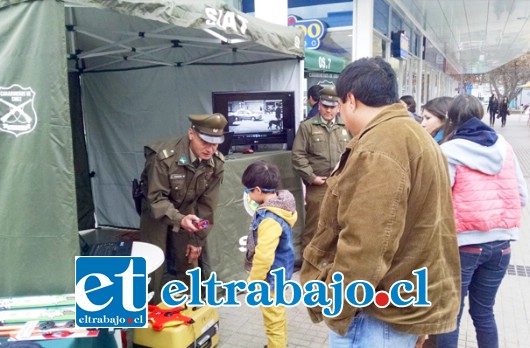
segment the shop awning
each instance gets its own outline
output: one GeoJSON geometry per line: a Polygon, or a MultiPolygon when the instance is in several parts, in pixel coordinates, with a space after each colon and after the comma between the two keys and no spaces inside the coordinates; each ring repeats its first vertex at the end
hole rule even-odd
{"type": "Polygon", "coordinates": [[[342,57],[336,56],[326,52],[317,50],[309,50],[305,49],[305,70],[309,71],[330,72],[336,73],[340,73],[348,63],[347,59],[342,57]]]}

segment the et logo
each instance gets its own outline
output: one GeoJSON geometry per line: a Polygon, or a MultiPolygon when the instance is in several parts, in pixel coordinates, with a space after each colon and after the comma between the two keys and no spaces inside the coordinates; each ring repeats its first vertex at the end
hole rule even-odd
{"type": "Polygon", "coordinates": [[[142,257],[103,257],[90,256],[86,257],[76,257],[75,264],[75,289],[76,311],[76,325],[80,327],[93,328],[136,328],[147,327],[147,285],[146,260],[142,257]]]}

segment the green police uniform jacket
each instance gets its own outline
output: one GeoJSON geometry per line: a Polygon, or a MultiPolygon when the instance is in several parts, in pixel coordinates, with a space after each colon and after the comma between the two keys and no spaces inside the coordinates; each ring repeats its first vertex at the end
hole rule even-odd
{"type": "MultiPolygon", "coordinates": [[[[224,156],[217,152],[209,161],[201,161],[197,168],[190,160],[190,144],[188,136],[180,138],[161,142],[145,147],[146,165],[141,177],[144,183],[144,198],[142,205],[141,230],[145,233],[166,234],[170,227],[175,232],[179,232],[182,218],[189,214],[194,214],[203,219],[209,220],[210,227],[195,233],[189,233],[190,244],[197,246],[203,246],[207,235],[214,223],[214,210],[218,203],[219,189],[222,181],[224,169],[224,156]]],[[[182,229],[181,233],[188,233],[182,229]]]]}
{"type": "Polygon", "coordinates": [[[342,119],[337,116],[333,125],[329,127],[323,123],[320,114],[300,123],[293,145],[292,152],[292,163],[295,170],[305,183],[309,185],[313,182],[317,175],[326,177],[330,175],[351,137],[342,119]]]}

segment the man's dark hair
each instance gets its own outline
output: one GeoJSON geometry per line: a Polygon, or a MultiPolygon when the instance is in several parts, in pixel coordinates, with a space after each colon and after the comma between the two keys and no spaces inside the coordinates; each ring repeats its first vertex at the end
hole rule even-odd
{"type": "Polygon", "coordinates": [[[258,186],[262,189],[277,190],[281,178],[279,168],[275,164],[262,160],[258,160],[247,167],[244,172],[242,176],[242,183],[245,187],[250,188],[258,186]]]}
{"type": "Polygon", "coordinates": [[[355,98],[364,104],[371,107],[378,107],[388,105],[399,102],[398,93],[398,87],[396,75],[390,64],[385,61],[380,57],[375,57],[371,58],[362,58],[355,61],[346,66],[339,76],[336,85],[337,96],[345,103],[348,93],[352,93],[355,98]]]}
{"type": "Polygon", "coordinates": [[[320,99],[320,92],[323,88],[322,86],[318,85],[312,85],[308,90],[308,98],[311,97],[312,97],[313,100],[318,102],[320,99]]]}

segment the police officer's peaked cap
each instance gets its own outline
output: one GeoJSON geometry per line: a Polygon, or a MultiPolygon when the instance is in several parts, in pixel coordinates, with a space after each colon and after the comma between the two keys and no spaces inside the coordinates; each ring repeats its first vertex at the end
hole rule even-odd
{"type": "Polygon", "coordinates": [[[320,92],[320,103],[327,106],[331,106],[333,107],[338,105],[338,99],[335,87],[333,86],[325,86],[320,92]]]}
{"type": "Polygon", "coordinates": [[[227,123],[227,119],[223,115],[219,113],[214,114],[194,115],[189,115],[189,120],[191,121],[192,127],[198,133],[200,138],[206,142],[214,144],[220,144],[224,142],[224,129],[227,123]]]}

